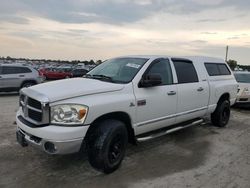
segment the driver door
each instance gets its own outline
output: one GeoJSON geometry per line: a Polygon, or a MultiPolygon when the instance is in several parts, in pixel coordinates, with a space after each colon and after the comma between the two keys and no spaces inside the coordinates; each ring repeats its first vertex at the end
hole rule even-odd
{"type": "Polygon", "coordinates": [[[149,67],[144,73],[143,77],[151,74],[155,74],[160,75],[162,80],[162,84],[152,87],[143,88],[139,88],[138,84],[134,86],[135,94],[137,105],[136,115],[137,119],[136,126],[136,133],[139,134],[165,127],[174,124],[176,120],[175,116],[177,108],[177,88],[176,84],[173,84],[173,74],[171,64],[168,59],[158,59],[153,61],[149,67]]]}

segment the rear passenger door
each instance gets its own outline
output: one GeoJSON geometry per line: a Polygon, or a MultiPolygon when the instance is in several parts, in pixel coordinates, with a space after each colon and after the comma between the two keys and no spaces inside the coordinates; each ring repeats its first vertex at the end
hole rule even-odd
{"type": "Polygon", "coordinates": [[[204,116],[207,110],[207,108],[209,97],[209,88],[208,83],[206,79],[205,74],[204,75],[197,74],[197,67],[195,67],[192,61],[185,59],[174,59],[173,57],[172,61],[173,61],[177,76],[178,81],[177,88],[178,101],[177,104],[177,115],[176,122],[178,123],[199,117],[204,116]]]}

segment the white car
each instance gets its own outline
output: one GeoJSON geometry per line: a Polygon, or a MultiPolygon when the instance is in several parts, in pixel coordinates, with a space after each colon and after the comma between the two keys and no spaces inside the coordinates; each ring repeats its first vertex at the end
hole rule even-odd
{"type": "Polygon", "coordinates": [[[250,108],[250,72],[236,72],[234,73],[237,83],[238,81],[238,90],[236,104],[242,106],[249,106],[250,108]]]}
{"type": "Polygon", "coordinates": [[[42,78],[38,71],[31,67],[22,65],[20,64],[0,64],[0,92],[13,91],[18,91],[22,88],[27,87],[38,84],[42,82],[42,78]]]}
{"type": "Polygon", "coordinates": [[[127,56],[108,60],[98,66],[88,73],[85,78],[76,78],[46,83],[21,90],[20,99],[20,108],[16,114],[17,130],[17,140],[22,146],[33,145],[50,154],[62,154],[79,152],[86,146],[89,162],[95,168],[106,173],[111,173],[119,167],[124,157],[127,143],[135,143],[147,140],[203,122],[205,117],[211,115],[212,124],[221,127],[227,126],[230,116],[230,106],[235,103],[237,91],[237,83],[229,67],[222,59],[203,57],[181,57],[159,56],[127,56]]]}

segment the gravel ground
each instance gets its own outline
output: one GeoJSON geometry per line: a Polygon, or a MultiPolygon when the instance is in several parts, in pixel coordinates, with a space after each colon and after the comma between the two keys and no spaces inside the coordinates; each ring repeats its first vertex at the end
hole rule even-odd
{"type": "Polygon", "coordinates": [[[92,169],[87,160],[85,154],[76,154],[64,156],[51,156],[46,154],[31,147],[22,148],[15,140],[15,133],[16,125],[14,124],[18,101],[18,94],[7,94],[5,95],[0,95],[0,187],[23,187],[27,188],[32,187],[105,187],[113,188],[134,187],[158,187],[162,188],[169,187],[203,187],[211,188],[215,187],[230,188],[250,188],[250,110],[233,109],[230,122],[227,128],[217,128],[210,125],[209,123],[201,126],[191,127],[169,135],[139,144],[136,146],[129,145],[126,156],[120,169],[109,175],[105,175],[92,169]]]}

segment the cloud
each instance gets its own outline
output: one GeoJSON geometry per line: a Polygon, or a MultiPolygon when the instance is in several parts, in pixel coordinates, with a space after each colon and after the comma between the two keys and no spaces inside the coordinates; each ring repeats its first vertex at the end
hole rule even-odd
{"type": "Polygon", "coordinates": [[[237,36],[233,36],[235,37],[229,37],[226,39],[231,40],[236,40],[241,38],[237,36]]]}
{"type": "Polygon", "coordinates": [[[216,35],[218,33],[216,32],[201,32],[201,34],[208,35],[216,35]]]}
{"type": "MultiPolygon", "coordinates": [[[[67,59],[69,57],[76,58],[85,56],[88,57],[97,56],[97,58],[105,58],[119,55],[130,54],[150,53],[161,54],[197,54],[224,54],[224,46],[228,45],[233,46],[244,46],[246,41],[250,41],[250,27],[248,23],[250,22],[250,3],[245,0],[211,0],[207,1],[195,0],[48,0],[44,1],[40,0],[10,0],[1,2],[0,11],[1,35],[9,38],[4,44],[7,45],[9,40],[11,42],[8,49],[1,44],[0,53],[9,52],[16,53],[20,56],[27,55],[35,56],[38,54],[45,57],[54,57],[67,59]],[[27,41],[32,42],[32,51],[24,50],[27,41]],[[21,44],[25,44],[22,50],[26,54],[21,53],[20,49],[21,44]],[[19,48],[16,47],[14,41],[18,42],[19,48]]],[[[247,52],[245,56],[249,56],[247,52]]]]}
{"type": "MultiPolygon", "coordinates": [[[[167,1],[159,0],[88,0],[48,0],[44,1],[38,0],[27,0],[23,1],[17,0],[9,0],[1,2],[0,15],[3,14],[11,16],[12,14],[16,17],[21,14],[25,14],[37,16],[65,23],[90,23],[94,22],[103,23],[115,24],[117,25],[127,23],[133,23],[159,13],[166,13],[184,15],[196,13],[206,10],[212,10],[224,7],[233,7],[241,11],[242,15],[243,10],[247,11],[250,7],[250,2],[243,0],[212,0],[208,1],[190,0],[165,0],[167,1]]],[[[202,19],[198,22],[212,22],[216,21],[219,22],[224,21],[224,19],[202,19]]]]}
{"type": "Polygon", "coordinates": [[[219,22],[223,22],[228,20],[226,19],[199,19],[201,20],[197,20],[197,22],[213,22],[211,23],[219,22]]]}
{"type": "Polygon", "coordinates": [[[198,44],[205,44],[209,42],[205,40],[194,40],[190,42],[198,44]]]}
{"type": "Polygon", "coordinates": [[[29,19],[28,19],[24,17],[12,15],[0,15],[0,22],[5,22],[17,24],[29,24],[29,19]]]}
{"type": "Polygon", "coordinates": [[[12,36],[22,37],[20,38],[25,38],[30,39],[43,37],[41,36],[43,35],[37,32],[36,32],[28,31],[30,32],[24,31],[15,31],[17,32],[13,32],[7,33],[12,36]]]}
{"type": "Polygon", "coordinates": [[[10,2],[13,6],[5,2],[1,4],[0,10],[0,14],[5,13],[7,8],[9,14],[22,14],[27,13],[61,22],[68,23],[82,23],[97,22],[118,24],[132,22],[139,20],[151,14],[155,10],[155,6],[151,6],[148,1],[139,1],[140,3],[133,1],[115,1],[109,0],[105,1],[99,0],[94,1],[86,0],[59,0],[61,1],[49,0],[44,1],[36,0],[30,0],[22,1],[22,3],[18,0],[10,0],[10,2]]]}

